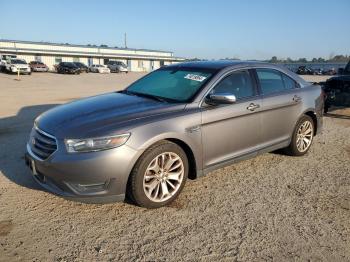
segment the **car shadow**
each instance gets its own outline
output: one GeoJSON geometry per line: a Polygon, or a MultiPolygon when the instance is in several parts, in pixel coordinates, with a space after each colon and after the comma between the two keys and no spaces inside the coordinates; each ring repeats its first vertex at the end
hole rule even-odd
{"type": "Polygon", "coordinates": [[[31,130],[33,126],[34,119],[43,112],[57,105],[58,104],[49,104],[43,105],[30,106],[21,108],[15,116],[0,118],[0,172],[11,181],[21,186],[29,188],[43,190],[36,183],[32,177],[30,170],[25,164],[24,156],[26,148],[26,144],[31,130]]]}
{"type": "Polygon", "coordinates": [[[350,119],[350,109],[349,107],[341,106],[332,106],[328,111],[328,112],[323,115],[326,117],[342,119],[350,119]]]}
{"type": "Polygon", "coordinates": [[[349,119],[350,121],[350,115],[346,115],[335,113],[329,113],[329,112],[324,115],[327,117],[333,118],[344,119],[349,119]]]}

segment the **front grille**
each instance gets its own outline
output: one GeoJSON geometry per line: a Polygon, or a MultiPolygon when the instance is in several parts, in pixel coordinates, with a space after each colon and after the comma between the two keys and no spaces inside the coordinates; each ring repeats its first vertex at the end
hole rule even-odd
{"type": "Polygon", "coordinates": [[[40,159],[45,160],[57,150],[57,143],[55,138],[54,137],[35,127],[34,127],[31,134],[29,143],[32,153],[40,159]]]}

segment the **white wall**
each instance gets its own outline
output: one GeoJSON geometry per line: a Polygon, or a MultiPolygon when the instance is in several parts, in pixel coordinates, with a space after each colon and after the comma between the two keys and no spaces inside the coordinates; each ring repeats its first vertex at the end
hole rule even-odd
{"type": "MultiPolygon", "coordinates": [[[[131,59],[131,71],[136,72],[147,72],[151,71],[151,60],[147,60],[131,59]],[[139,61],[143,61],[140,64],[139,61]]],[[[54,70],[54,65],[56,64],[55,59],[56,57],[60,57],[62,58],[62,62],[73,62],[73,57],[71,56],[57,56],[45,55],[41,55],[41,61],[46,64],[49,68],[50,70],[54,70]]],[[[16,56],[19,58],[27,61],[27,63],[34,61],[36,56],[32,55],[23,55],[21,54],[16,56]]],[[[102,58],[93,58],[93,64],[103,64],[104,59],[102,58]]],[[[160,68],[160,61],[158,60],[153,60],[153,70],[160,68]]],[[[88,65],[88,57],[79,57],[79,61],[87,65],[88,65]]],[[[109,60],[114,60],[121,61],[127,64],[127,60],[125,59],[113,59],[115,58],[109,60]]],[[[168,65],[174,63],[169,61],[164,61],[164,65],[168,65]]]]}

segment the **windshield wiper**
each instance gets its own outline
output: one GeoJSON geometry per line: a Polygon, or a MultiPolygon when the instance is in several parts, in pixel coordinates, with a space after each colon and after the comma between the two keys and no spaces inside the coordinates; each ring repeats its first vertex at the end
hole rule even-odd
{"type": "Polygon", "coordinates": [[[167,102],[165,103],[170,102],[167,99],[153,95],[149,94],[141,93],[125,90],[123,90],[122,93],[131,95],[143,97],[152,99],[158,101],[163,102],[167,102]]]}

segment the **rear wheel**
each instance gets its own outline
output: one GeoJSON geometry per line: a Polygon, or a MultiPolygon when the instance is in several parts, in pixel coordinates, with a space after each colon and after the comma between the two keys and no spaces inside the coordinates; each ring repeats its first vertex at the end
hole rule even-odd
{"type": "Polygon", "coordinates": [[[168,141],[164,141],[153,146],[146,150],[137,162],[130,175],[127,193],[128,197],[138,205],[147,208],[156,208],[167,205],[177,198],[184,186],[188,175],[188,160],[184,151],[176,144],[168,141]]]}
{"type": "Polygon", "coordinates": [[[293,133],[292,140],[290,144],[285,150],[285,151],[288,155],[299,156],[306,154],[310,148],[313,140],[314,132],[314,123],[311,117],[306,115],[302,116],[304,117],[301,117],[296,126],[293,133]]]}

